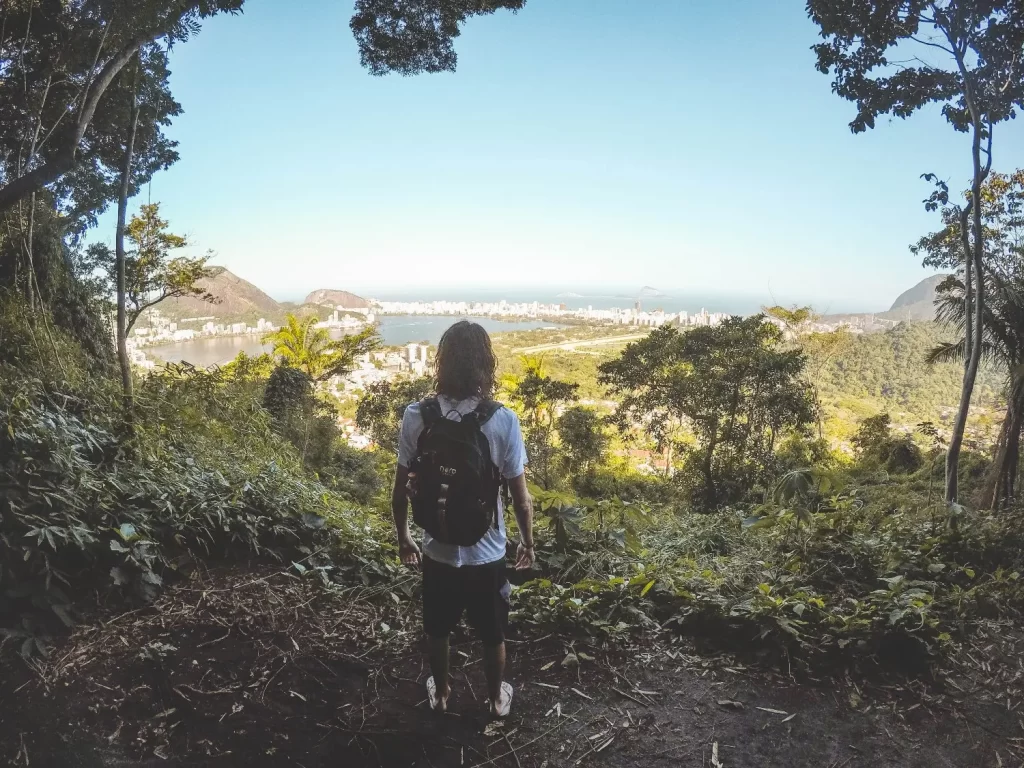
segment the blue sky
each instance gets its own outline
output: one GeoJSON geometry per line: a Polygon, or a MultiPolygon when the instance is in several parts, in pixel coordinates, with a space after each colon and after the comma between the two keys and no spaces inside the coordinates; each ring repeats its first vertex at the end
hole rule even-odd
{"type": "MultiPolygon", "coordinates": [[[[854,108],[831,93],[830,79],[814,70],[815,29],[798,3],[692,0],[531,0],[518,16],[504,12],[470,21],[457,42],[460,66],[455,74],[375,78],[363,71],[348,26],[350,2],[248,0],[244,16],[217,18],[172,54],[172,89],[186,110],[170,131],[180,143],[181,162],[154,180],[151,193],[173,225],[221,263],[278,298],[295,298],[322,286],[372,294],[429,287],[430,294],[476,286],[570,290],[651,285],[670,293],[732,293],[810,301],[832,309],[885,309],[901,291],[927,275],[906,246],[937,223],[920,203],[930,190],[918,176],[931,170],[963,187],[970,174],[968,139],[950,129],[934,110],[906,120],[880,121],[875,131],[853,136],[847,126],[854,108]]],[[[1024,124],[999,125],[995,143],[997,170],[1024,166],[1024,124]]]]}

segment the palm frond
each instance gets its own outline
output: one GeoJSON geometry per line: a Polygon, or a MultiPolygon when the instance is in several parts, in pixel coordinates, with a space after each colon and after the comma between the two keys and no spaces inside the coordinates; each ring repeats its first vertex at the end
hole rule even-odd
{"type": "Polygon", "coordinates": [[[931,364],[949,362],[963,363],[965,348],[963,338],[955,342],[948,342],[939,344],[928,352],[925,358],[926,364],[931,364]]]}

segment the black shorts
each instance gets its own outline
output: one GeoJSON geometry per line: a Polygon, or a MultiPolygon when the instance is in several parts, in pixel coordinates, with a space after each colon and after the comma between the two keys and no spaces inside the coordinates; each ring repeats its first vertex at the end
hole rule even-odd
{"type": "Polygon", "coordinates": [[[506,578],[504,559],[489,564],[454,567],[424,557],[422,562],[423,578],[423,623],[426,634],[431,637],[445,637],[455,629],[465,612],[469,623],[475,630],[484,646],[493,647],[503,643],[508,620],[510,586],[506,578]]]}

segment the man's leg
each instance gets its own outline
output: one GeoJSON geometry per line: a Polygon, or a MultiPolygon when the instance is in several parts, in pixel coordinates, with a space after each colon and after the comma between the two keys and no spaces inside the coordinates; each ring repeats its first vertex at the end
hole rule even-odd
{"type": "Polygon", "coordinates": [[[444,711],[450,692],[449,657],[449,635],[459,622],[463,611],[462,594],[459,588],[457,569],[424,557],[423,562],[423,623],[428,642],[429,661],[434,683],[439,711],[444,711]]]}
{"type": "Polygon", "coordinates": [[[504,678],[505,660],[505,644],[502,642],[494,646],[484,646],[483,656],[485,673],[492,712],[496,711],[499,697],[501,692],[501,684],[504,678]]]}
{"type": "Polygon", "coordinates": [[[465,572],[471,579],[467,602],[467,617],[477,633],[483,645],[483,658],[491,713],[498,715],[502,708],[502,687],[505,669],[505,632],[508,620],[510,587],[505,576],[505,565],[504,560],[481,566],[472,566],[465,572]]]}
{"type": "Polygon", "coordinates": [[[428,637],[430,669],[434,679],[439,704],[445,704],[450,694],[449,673],[449,635],[438,637],[428,637]]]}

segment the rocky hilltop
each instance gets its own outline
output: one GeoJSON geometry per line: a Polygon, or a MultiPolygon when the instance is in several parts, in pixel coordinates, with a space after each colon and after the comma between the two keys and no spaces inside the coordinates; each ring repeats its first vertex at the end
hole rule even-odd
{"type": "Polygon", "coordinates": [[[935,319],[935,309],[934,302],[938,285],[948,276],[940,273],[926,278],[911,288],[899,295],[888,312],[882,313],[882,317],[893,320],[907,320],[930,321],[935,319]]]}
{"type": "Polygon", "coordinates": [[[305,304],[328,305],[332,307],[341,307],[347,309],[367,309],[370,305],[367,300],[348,291],[329,289],[319,289],[310,293],[305,299],[305,304]]]}

